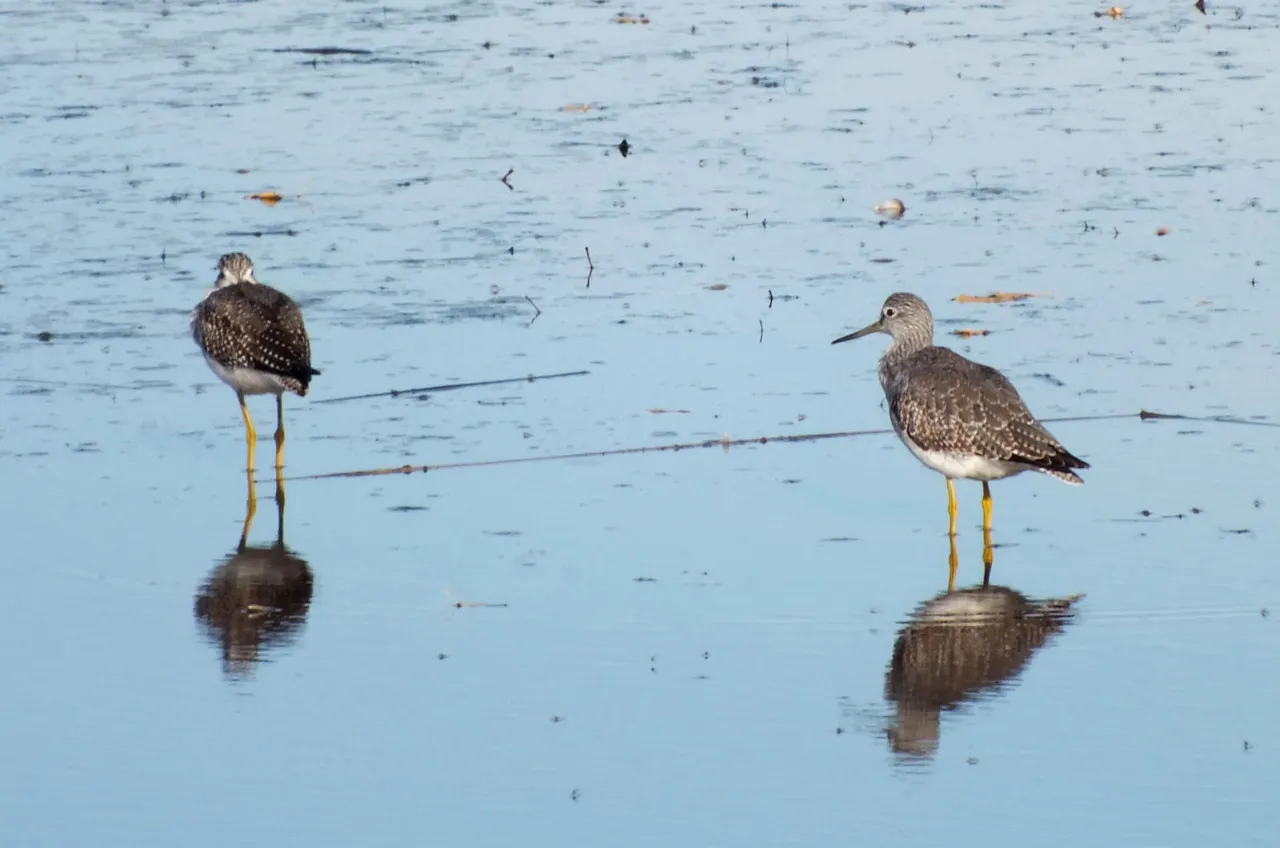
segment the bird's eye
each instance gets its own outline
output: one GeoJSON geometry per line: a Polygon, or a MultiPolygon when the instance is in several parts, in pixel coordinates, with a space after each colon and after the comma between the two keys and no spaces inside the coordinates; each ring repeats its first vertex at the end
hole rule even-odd
{"type": "Polygon", "coordinates": [[[886,307],[883,312],[884,317],[888,318],[892,318],[897,314],[897,310],[892,307],[886,307]]]}

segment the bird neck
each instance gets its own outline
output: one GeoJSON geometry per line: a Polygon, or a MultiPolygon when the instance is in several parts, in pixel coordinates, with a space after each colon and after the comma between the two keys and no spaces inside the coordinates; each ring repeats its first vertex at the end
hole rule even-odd
{"type": "Polygon", "coordinates": [[[904,373],[901,369],[910,357],[931,346],[933,334],[929,331],[896,335],[883,353],[878,366],[878,374],[882,387],[888,392],[897,375],[904,373]]]}
{"type": "Polygon", "coordinates": [[[898,333],[883,354],[882,359],[892,361],[900,361],[932,346],[932,327],[926,327],[898,333]]]}

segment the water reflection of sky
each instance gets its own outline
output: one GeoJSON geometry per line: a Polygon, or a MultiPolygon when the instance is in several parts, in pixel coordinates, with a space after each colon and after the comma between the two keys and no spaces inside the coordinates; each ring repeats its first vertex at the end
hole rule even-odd
{"type": "MultiPolygon", "coordinates": [[[[239,248],[306,307],[320,377],[311,399],[441,382],[589,369],[586,378],[330,406],[289,400],[289,473],[500,458],[688,440],[885,427],[871,341],[830,349],[829,339],[869,320],[888,290],[911,288],[933,303],[941,331],[982,326],[991,336],[946,342],[1007,372],[1042,416],[1158,410],[1276,417],[1272,264],[1275,15],[1262,10],[1131,9],[1117,22],[1074,8],[645,7],[649,25],[619,25],[597,4],[407,9],[213,3],[122,8],[60,2],[1,14],[4,270],[0,283],[0,372],[96,387],[0,382],[0,615],[7,624],[0,818],[15,845],[78,844],[126,834],[142,845],[271,841],[385,845],[419,838],[630,843],[992,842],[1038,833],[1043,844],[1090,842],[1100,831],[1139,845],[1259,844],[1275,827],[1274,682],[1277,580],[1269,558],[1277,438],[1271,429],[1183,422],[1080,422],[1053,427],[1092,467],[1082,490],[1027,476],[995,485],[996,583],[1035,600],[1083,593],[1070,624],[1043,644],[1006,686],[942,714],[934,755],[904,769],[887,742],[886,674],[908,617],[947,587],[944,487],[888,437],[289,484],[285,539],[313,577],[305,621],[260,649],[251,674],[230,674],[196,599],[236,548],[245,513],[239,413],[189,342],[186,313],[211,282],[218,253],[239,248]],[[1017,306],[961,306],[949,298],[999,289],[1053,293],[1017,306]],[[328,45],[368,48],[373,57],[312,58],[273,49],[328,45]],[[897,195],[908,215],[882,228],[870,207],[897,195]],[[290,198],[272,209],[242,198],[270,187],[290,198]],[[588,245],[597,269],[584,289],[588,245]]],[[[978,486],[960,483],[959,587],[982,582],[978,486]]],[[[268,480],[246,545],[270,548],[277,531],[268,480]]]]}

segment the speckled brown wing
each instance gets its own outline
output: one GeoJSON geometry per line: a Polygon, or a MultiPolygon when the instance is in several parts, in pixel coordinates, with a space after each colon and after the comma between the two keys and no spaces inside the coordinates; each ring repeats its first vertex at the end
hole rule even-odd
{"type": "Polygon", "coordinates": [[[1030,413],[1014,386],[996,370],[969,360],[947,348],[929,347],[913,355],[899,372],[901,384],[890,396],[890,414],[909,438],[926,450],[978,455],[990,459],[1022,463],[1074,482],[1082,482],[1070,469],[1090,467],[1065,449],[1030,413]]]}
{"type": "Polygon", "coordinates": [[[321,373],[311,367],[309,342],[301,310],[295,302],[282,292],[261,284],[241,283],[216,289],[197,308],[192,324],[193,334],[198,345],[215,361],[227,368],[247,368],[284,377],[291,390],[305,396],[311,377],[321,373]]]}

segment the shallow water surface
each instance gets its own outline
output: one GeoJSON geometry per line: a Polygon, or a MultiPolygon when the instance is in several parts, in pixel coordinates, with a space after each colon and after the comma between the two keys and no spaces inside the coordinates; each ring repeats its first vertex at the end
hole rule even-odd
{"type": "Polygon", "coordinates": [[[1,726],[0,831],[11,845],[296,843],[390,845],[429,839],[486,844],[909,844],[1078,843],[1272,845],[1277,829],[1280,576],[1274,565],[1274,481],[1280,469],[1275,280],[1277,12],[1264,7],[1134,8],[1115,20],[1069,4],[787,4],[615,7],[595,3],[193,3],[52,3],[0,8],[0,207],[7,226],[0,291],[0,495],[6,542],[0,588],[9,694],[1,726]],[[893,290],[914,290],[933,305],[940,342],[1005,371],[1042,418],[1128,415],[1048,425],[1090,468],[1080,489],[1032,474],[994,484],[994,564],[984,570],[978,484],[962,481],[953,578],[942,483],[888,435],[452,468],[408,475],[307,479],[330,471],[542,457],[644,446],[887,428],[875,367],[883,336],[832,348],[830,340],[870,321],[893,290]],[[261,438],[254,484],[247,483],[239,411],[189,339],[188,313],[212,283],[217,256],[238,249],[305,309],[318,376],[308,397],[286,399],[286,481],[272,484],[270,399],[250,399],[261,438]],[[580,370],[584,376],[332,403],[360,393],[580,370]],[[1012,304],[957,303],[995,290],[1037,295],[1012,304]],[[871,212],[890,197],[907,206],[900,221],[871,212]],[[1196,418],[1139,421],[1142,408],[1196,418]]]}

